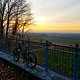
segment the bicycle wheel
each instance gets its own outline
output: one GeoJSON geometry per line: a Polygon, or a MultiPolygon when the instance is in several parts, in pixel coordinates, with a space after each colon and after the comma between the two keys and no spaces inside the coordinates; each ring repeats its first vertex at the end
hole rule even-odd
{"type": "Polygon", "coordinates": [[[32,69],[36,67],[37,61],[37,60],[34,54],[30,52],[31,53],[26,54],[28,55],[27,58],[27,62],[26,63],[28,67],[32,69]]]}
{"type": "Polygon", "coordinates": [[[14,49],[13,54],[13,59],[16,63],[19,59],[19,53],[18,49],[14,49]]]}

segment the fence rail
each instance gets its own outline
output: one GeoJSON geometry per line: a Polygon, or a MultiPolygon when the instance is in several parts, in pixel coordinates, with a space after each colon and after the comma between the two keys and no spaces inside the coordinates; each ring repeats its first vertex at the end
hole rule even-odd
{"type": "Polygon", "coordinates": [[[29,51],[33,52],[36,56],[37,57],[37,61],[38,65],[40,65],[44,67],[45,67],[45,69],[46,71],[51,70],[55,71],[68,76],[74,78],[75,80],[80,79],[80,48],[78,44],[77,44],[74,46],[67,46],[52,44],[51,43],[47,41],[44,43],[37,42],[31,41],[29,40],[31,39],[25,40],[19,40],[11,39],[7,38],[9,39],[4,38],[0,38],[0,50],[1,50],[7,53],[11,53],[11,55],[17,43],[17,41],[20,41],[24,43],[24,45],[28,45],[28,51],[29,51]]]}

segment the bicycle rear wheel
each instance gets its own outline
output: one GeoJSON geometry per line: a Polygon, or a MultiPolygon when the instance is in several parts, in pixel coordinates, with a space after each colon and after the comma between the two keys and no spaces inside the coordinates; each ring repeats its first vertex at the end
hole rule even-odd
{"type": "Polygon", "coordinates": [[[27,59],[26,63],[28,67],[32,69],[36,67],[37,61],[36,56],[32,53],[30,52],[26,55],[28,55],[27,58],[27,59]]]}
{"type": "Polygon", "coordinates": [[[19,59],[19,53],[18,49],[14,49],[13,54],[13,59],[16,63],[19,59]]]}

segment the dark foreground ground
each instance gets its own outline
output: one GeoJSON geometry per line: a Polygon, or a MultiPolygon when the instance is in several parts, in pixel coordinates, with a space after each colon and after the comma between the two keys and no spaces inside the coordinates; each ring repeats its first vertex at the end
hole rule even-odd
{"type": "Polygon", "coordinates": [[[19,71],[14,67],[11,66],[4,62],[5,61],[0,60],[0,80],[29,80],[29,79],[28,75],[21,71],[19,71]]]}

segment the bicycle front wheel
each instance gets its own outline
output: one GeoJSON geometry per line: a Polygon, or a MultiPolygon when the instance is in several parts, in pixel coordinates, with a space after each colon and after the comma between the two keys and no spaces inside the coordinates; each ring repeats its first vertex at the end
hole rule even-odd
{"type": "Polygon", "coordinates": [[[14,49],[13,54],[13,59],[16,63],[19,59],[19,53],[18,49],[14,49]]]}
{"type": "Polygon", "coordinates": [[[27,61],[26,63],[28,67],[32,69],[36,67],[37,61],[36,56],[32,53],[30,52],[29,54],[28,52],[27,61]]]}

